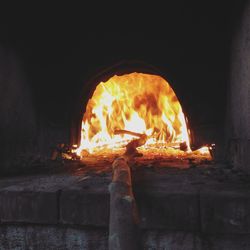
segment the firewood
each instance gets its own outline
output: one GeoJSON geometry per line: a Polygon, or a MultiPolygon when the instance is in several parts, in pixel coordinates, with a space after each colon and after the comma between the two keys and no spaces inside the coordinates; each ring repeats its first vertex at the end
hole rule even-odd
{"type": "Polygon", "coordinates": [[[137,147],[139,147],[145,144],[148,138],[146,134],[142,134],[126,130],[116,130],[115,129],[114,134],[127,134],[138,137],[140,138],[136,139],[135,139],[130,142],[126,145],[126,149],[125,156],[129,156],[134,157],[142,156],[142,154],[137,151],[137,147]]]}
{"type": "Polygon", "coordinates": [[[182,142],[181,144],[180,142],[180,150],[185,151],[189,150],[188,149],[187,143],[186,142],[182,142]]]}
{"type": "Polygon", "coordinates": [[[126,149],[125,155],[135,157],[142,156],[142,154],[137,151],[137,147],[139,147],[145,144],[147,140],[147,136],[146,135],[142,135],[140,138],[133,140],[127,144],[126,149]]]}
{"type": "Polygon", "coordinates": [[[132,131],[124,130],[114,130],[114,133],[115,135],[120,134],[127,134],[138,137],[144,136],[144,134],[138,133],[132,131]]]}
{"type": "Polygon", "coordinates": [[[112,182],[109,186],[110,198],[110,213],[109,236],[109,250],[134,250],[139,249],[138,224],[139,222],[137,209],[135,200],[132,189],[131,174],[129,165],[124,157],[120,157],[115,160],[112,165],[113,169],[113,175],[112,182]]]}

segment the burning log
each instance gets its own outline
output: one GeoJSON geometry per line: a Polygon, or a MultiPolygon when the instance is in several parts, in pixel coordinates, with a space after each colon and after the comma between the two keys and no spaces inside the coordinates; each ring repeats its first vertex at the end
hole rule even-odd
{"type": "Polygon", "coordinates": [[[143,136],[138,139],[133,140],[127,144],[126,149],[125,155],[130,156],[136,157],[136,156],[138,157],[143,155],[143,154],[138,152],[137,147],[139,147],[145,144],[147,139],[146,134],[145,137],[143,136]]]}
{"type": "Polygon", "coordinates": [[[110,197],[110,213],[109,236],[109,250],[134,250],[139,249],[138,238],[138,222],[139,222],[136,204],[133,193],[132,188],[130,167],[124,157],[120,157],[115,160],[112,165],[113,169],[113,177],[112,182],[109,187],[110,197]]]}
{"type": "Polygon", "coordinates": [[[182,142],[181,144],[180,142],[180,148],[179,146],[180,150],[184,151],[184,152],[188,150],[188,147],[186,142],[182,142]]]}
{"type": "Polygon", "coordinates": [[[126,149],[125,156],[129,156],[134,157],[142,156],[142,154],[137,151],[137,147],[139,147],[145,144],[147,140],[147,135],[145,134],[136,133],[131,131],[123,130],[116,130],[115,129],[114,134],[127,134],[139,137],[138,139],[135,139],[128,143],[126,147],[126,149]]]}
{"type": "Polygon", "coordinates": [[[115,130],[114,133],[115,135],[122,134],[128,134],[133,136],[140,137],[144,135],[145,134],[137,133],[132,131],[124,130],[115,130]]]}

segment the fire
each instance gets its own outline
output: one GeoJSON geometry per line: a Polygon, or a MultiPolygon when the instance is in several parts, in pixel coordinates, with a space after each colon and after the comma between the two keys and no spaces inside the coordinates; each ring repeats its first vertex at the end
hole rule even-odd
{"type": "Polygon", "coordinates": [[[80,145],[76,151],[79,155],[84,150],[94,153],[104,149],[115,149],[124,147],[128,142],[135,138],[132,134],[118,134],[114,132],[120,130],[124,130],[147,135],[147,139],[146,144],[140,149],[166,147],[179,147],[179,145],[185,143],[187,151],[190,151],[190,138],[188,129],[186,119],[179,101],[173,90],[167,81],[160,76],[140,73],[132,73],[123,75],[111,77],[108,81],[99,83],[96,88],[91,99],[89,99],[83,119],[82,124],[81,141],[80,145]]]}

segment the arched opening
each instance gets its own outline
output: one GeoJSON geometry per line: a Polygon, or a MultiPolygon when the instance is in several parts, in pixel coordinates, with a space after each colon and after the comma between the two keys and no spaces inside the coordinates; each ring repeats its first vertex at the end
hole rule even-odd
{"type": "MultiPolygon", "coordinates": [[[[169,155],[188,155],[192,152],[190,145],[190,131],[187,125],[187,121],[180,103],[174,91],[168,82],[162,76],[155,74],[133,72],[111,76],[105,81],[99,82],[88,101],[85,110],[81,123],[81,131],[80,142],[76,151],[80,156],[87,152],[92,154],[101,153],[109,154],[124,149],[128,143],[139,137],[144,139],[137,145],[143,153],[159,152],[169,155]]],[[[208,148],[206,147],[196,152],[202,155],[210,156],[208,148]]]]}
{"type": "Polygon", "coordinates": [[[146,144],[155,146],[161,143],[167,143],[172,145],[182,143],[186,143],[187,147],[190,147],[188,132],[186,123],[182,109],[177,97],[167,81],[161,77],[156,75],[139,73],[133,73],[111,77],[108,81],[99,83],[87,105],[82,124],[81,145],[83,148],[91,151],[100,149],[104,147],[118,147],[125,142],[132,139],[132,135],[127,133],[121,134],[117,134],[118,130],[124,130],[147,135],[149,137],[146,144]]]}

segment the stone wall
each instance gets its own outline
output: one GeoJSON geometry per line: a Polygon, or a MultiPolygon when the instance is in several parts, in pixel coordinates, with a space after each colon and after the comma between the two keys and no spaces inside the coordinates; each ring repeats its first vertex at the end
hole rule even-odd
{"type": "Polygon", "coordinates": [[[107,244],[108,232],[104,229],[83,229],[71,227],[66,227],[33,225],[22,226],[20,225],[7,225],[9,226],[0,227],[0,249],[25,250],[31,249],[44,250],[66,249],[73,250],[79,249],[97,250],[101,250],[108,249],[107,244]]]}
{"type": "Polygon", "coordinates": [[[15,54],[11,49],[0,47],[0,145],[0,171],[9,172],[19,167],[16,163],[24,158],[30,157],[35,148],[36,120],[31,94],[22,65],[15,54]]]}
{"type": "Polygon", "coordinates": [[[250,171],[250,166],[249,162],[250,158],[250,2],[248,1],[243,13],[242,18],[235,28],[234,40],[232,44],[231,63],[231,75],[229,99],[228,114],[229,112],[229,119],[226,126],[228,130],[228,158],[236,167],[246,169],[244,170],[250,171]]]}
{"type": "MultiPolygon", "coordinates": [[[[93,229],[70,227],[31,225],[6,225],[1,227],[0,228],[0,249],[23,250],[60,250],[76,250],[80,249],[89,250],[108,250],[108,229],[93,229]]],[[[248,250],[250,247],[249,235],[241,235],[230,237],[222,235],[205,235],[207,236],[192,232],[171,232],[164,230],[148,230],[143,233],[142,240],[142,249],[149,250],[166,250],[170,249],[179,250],[234,250],[239,249],[244,250],[248,250]]]]}
{"type": "MultiPolygon", "coordinates": [[[[161,166],[158,170],[146,169],[138,173],[136,178],[143,177],[143,181],[136,180],[134,184],[134,192],[140,217],[140,228],[142,249],[155,250],[171,249],[224,250],[237,249],[246,250],[250,248],[250,203],[249,178],[243,181],[237,181],[234,174],[225,181],[216,181],[215,176],[201,174],[218,171],[214,169],[194,169],[180,170],[174,174],[173,170],[160,170],[161,166]]],[[[54,249],[96,249],[101,250],[108,248],[108,238],[110,206],[110,196],[108,190],[108,186],[111,181],[111,173],[88,176],[83,173],[81,168],[72,175],[66,174],[42,175],[11,177],[0,180],[0,249],[22,250],[33,249],[45,250],[54,249]]],[[[221,165],[216,168],[221,170],[221,165]]]]}

